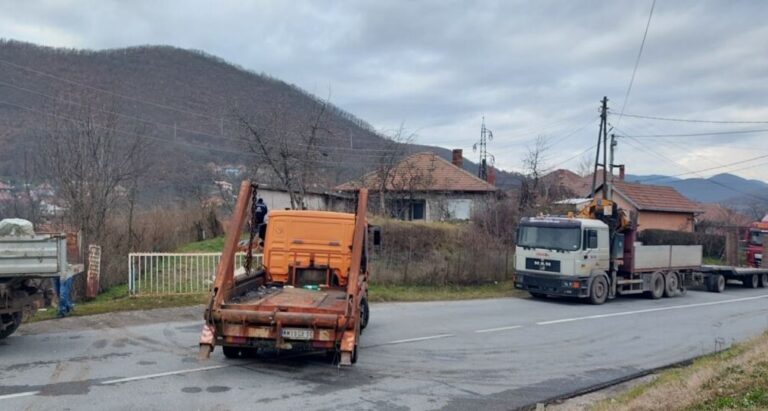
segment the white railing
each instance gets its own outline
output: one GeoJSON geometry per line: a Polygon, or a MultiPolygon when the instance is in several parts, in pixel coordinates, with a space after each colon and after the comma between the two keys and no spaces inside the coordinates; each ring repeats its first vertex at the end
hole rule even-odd
{"type": "MultiPolygon", "coordinates": [[[[134,295],[165,294],[191,294],[208,292],[215,276],[216,269],[221,258],[221,253],[130,253],[128,260],[128,278],[129,294],[134,295]]],[[[244,265],[245,253],[237,253],[235,257],[235,269],[244,265]]],[[[254,254],[252,263],[254,268],[260,267],[262,263],[262,254],[254,254]]]]}

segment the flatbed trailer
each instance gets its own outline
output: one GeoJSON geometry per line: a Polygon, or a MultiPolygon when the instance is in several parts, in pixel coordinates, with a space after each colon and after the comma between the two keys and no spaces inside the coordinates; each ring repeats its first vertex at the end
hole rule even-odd
{"type": "Polygon", "coordinates": [[[295,350],[324,352],[342,365],[350,365],[357,361],[360,332],[368,324],[369,312],[367,297],[368,274],[367,225],[367,190],[360,189],[356,214],[305,210],[270,211],[263,248],[263,267],[243,267],[239,276],[234,273],[234,254],[250,203],[255,202],[255,185],[245,181],[241,187],[208,305],[204,313],[205,322],[200,341],[200,358],[207,358],[216,346],[221,346],[225,357],[232,358],[257,353],[261,350],[295,350]]]}
{"type": "Polygon", "coordinates": [[[699,269],[703,277],[703,281],[708,291],[720,293],[724,291],[728,280],[737,280],[742,282],[743,286],[749,288],[768,287],[768,268],[737,267],[731,266],[709,265],[704,265],[699,269]]]}

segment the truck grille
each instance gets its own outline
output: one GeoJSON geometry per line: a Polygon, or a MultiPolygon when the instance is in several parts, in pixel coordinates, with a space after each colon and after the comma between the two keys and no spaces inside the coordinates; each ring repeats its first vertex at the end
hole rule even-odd
{"type": "Polygon", "coordinates": [[[526,269],[551,272],[555,272],[559,273],[561,269],[559,260],[536,259],[534,258],[526,258],[526,269]]]}

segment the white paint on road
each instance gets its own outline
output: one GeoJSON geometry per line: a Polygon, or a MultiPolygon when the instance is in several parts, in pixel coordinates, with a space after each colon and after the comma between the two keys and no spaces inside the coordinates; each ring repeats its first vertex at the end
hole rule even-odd
{"type": "Polygon", "coordinates": [[[22,397],[32,396],[36,395],[40,393],[40,391],[31,391],[27,392],[23,392],[11,394],[4,395],[0,395],[0,400],[10,399],[22,397]]]}
{"type": "Polygon", "coordinates": [[[562,319],[547,321],[537,322],[536,325],[544,325],[557,324],[578,321],[605,318],[655,312],[700,307],[727,304],[749,301],[768,298],[768,294],[759,296],[741,298],[726,300],[691,304],[671,306],[660,307],[648,309],[629,311],[595,315],[562,319]]]}
{"type": "Polygon", "coordinates": [[[234,366],[236,364],[227,364],[223,365],[217,365],[213,366],[190,369],[166,372],[126,378],[104,381],[99,384],[103,385],[109,385],[122,383],[127,382],[150,379],[168,376],[192,373],[218,369],[234,366]]]}
{"type": "Polygon", "coordinates": [[[383,343],[378,345],[387,345],[407,343],[414,342],[429,340],[445,338],[450,337],[454,337],[454,334],[441,334],[437,335],[406,339],[397,340],[383,343]]]}
{"type": "Polygon", "coordinates": [[[478,333],[486,333],[503,331],[517,329],[522,327],[522,325],[516,325],[512,326],[509,326],[493,328],[488,329],[476,330],[473,332],[478,333]]]}

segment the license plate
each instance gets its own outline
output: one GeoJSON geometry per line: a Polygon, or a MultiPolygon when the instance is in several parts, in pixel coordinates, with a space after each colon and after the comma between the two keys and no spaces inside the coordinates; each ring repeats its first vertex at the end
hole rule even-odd
{"type": "Polygon", "coordinates": [[[282,328],[282,336],[284,339],[301,340],[311,340],[313,336],[313,330],[309,329],[291,328],[282,328]]]}

